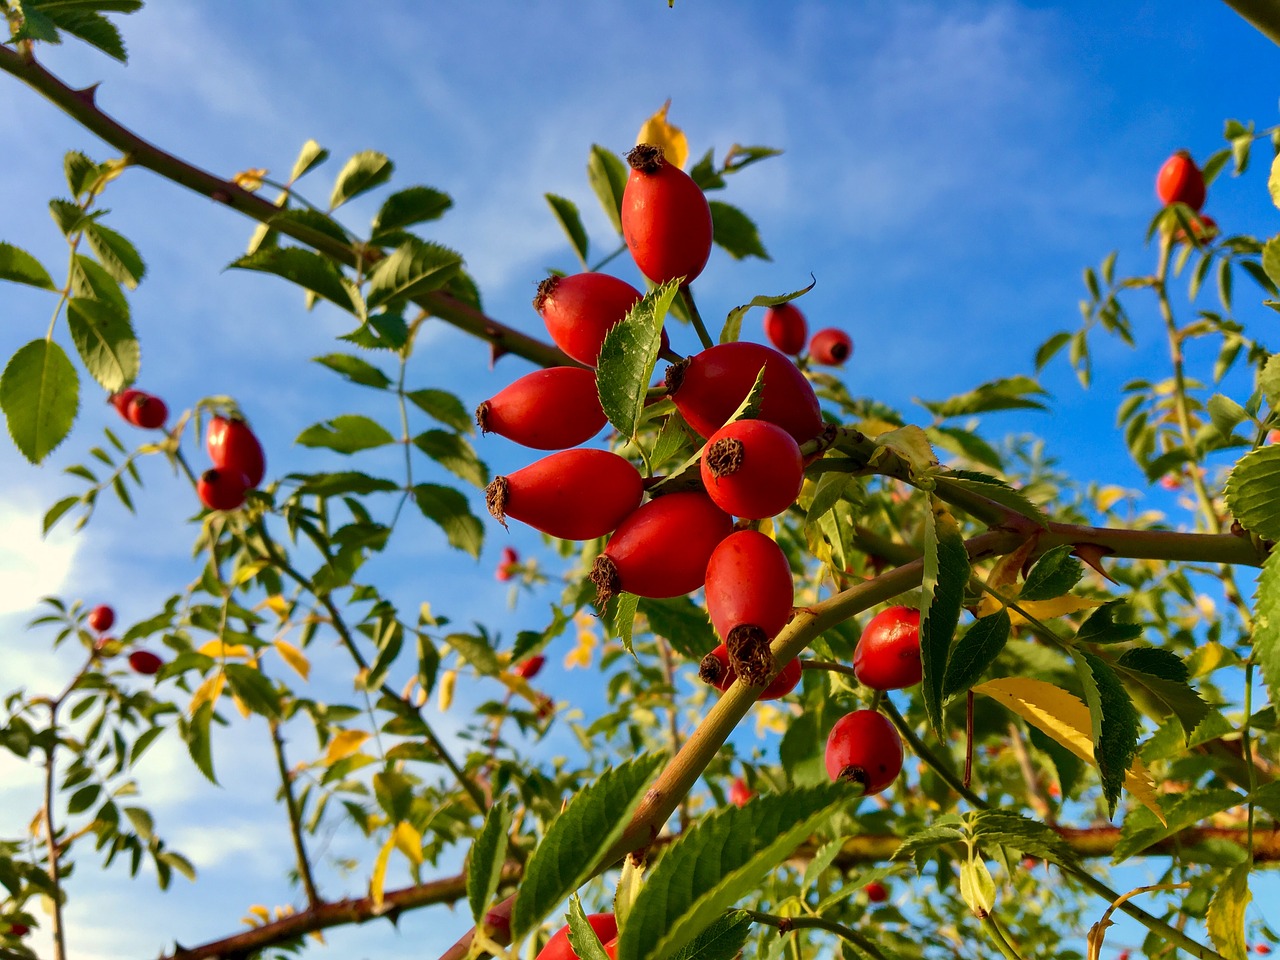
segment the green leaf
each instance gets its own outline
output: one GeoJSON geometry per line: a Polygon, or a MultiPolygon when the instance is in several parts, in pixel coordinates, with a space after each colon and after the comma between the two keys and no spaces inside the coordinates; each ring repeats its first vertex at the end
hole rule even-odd
{"type": "Polygon", "coordinates": [[[579,960],[609,960],[599,936],[589,921],[581,905],[580,898],[575,894],[569,898],[568,927],[568,939],[572,954],[579,960]]]}
{"type": "Polygon", "coordinates": [[[106,271],[118,282],[130,289],[135,289],[146,273],[145,263],[131,242],[117,232],[93,221],[84,224],[83,234],[93,252],[106,271]]]}
{"type": "Polygon", "coordinates": [[[42,535],[46,535],[53,527],[68,511],[81,502],[80,497],[70,496],[57,501],[45,514],[42,523],[42,535]]]}
{"type": "Polygon", "coordinates": [[[354,355],[336,353],[313,358],[314,361],[336,372],[353,383],[384,390],[392,384],[391,379],[381,370],[372,364],[354,355]]]}
{"type": "Polygon", "coordinates": [[[1280,410],[1280,354],[1272,354],[1263,366],[1258,376],[1258,385],[1266,399],[1273,409],[1280,410]]]}
{"type": "Polygon", "coordinates": [[[1246,798],[1240,794],[1227,789],[1194,790],[1180,795],[1168,795],[1162,799],[1161,807],[1166,823],[1161,823],[1154,813],[1144,807],[1138,807],[1129,812],[1122,826],[1120,836],[1112,853],[1112,863],[1119,863],[1180,832],[1216,814],[1242,804],[1246,798]]]}
{"type": "Polygon", "coordinates": [[[976,471],[951,470],[934,473],[935,476],[961,488],[994,501],[1033,521],[1044,529],[1048,528],[1048,518],[1040,507],[1002,480],[976,471]]]}
{"type": "Polygon", "coordinates": [[[1139,731],[1138,715],[1128,695],[1116,674],[1104,661],[1086,651],[1077,649],[1075,665],[1085,693],[1085,700],[1090,710],[1095,757],[1101,774],[1102,785],[1110,816],[1114,814],[1127,772],[1137,754],[1137,739],[1139,731]]]}
{"type": "Polygon", "coordinates": [[[1024,375],[1010,378],[1002,378],[983,384],[971,391],[940,401],[917,401],[937,417],[941,419],[1009,409],[1047,409],[1043,403],[1030,397],[1035,396],[1047,396],[1047,392],[1033,379],[1024,375]]]}
{"type": "Polygon", "coordinates": [[[551,193],[546,193],[544,196],[569,239],[579,259],[585,264],[588,254],[588,238],[577,207],[571,200],[551,193]]]}
{"type": "Polygon", "coordinates": [[[611,423],[626,437],[636,437],[643,418],[645,398],[657,359],[663,324],[670,305],[678,293],[678,282],[671,281],[651,291],[635,304],[624,319],[610,330],[602,343],[597,366],[597,381],[602,406],[611,423]]]}
{"type": "Polygon", "coordinates": [[[956,643],[947,662],[942,693],[945,698],[970,688],[1005,647],[1009,637],[1011,623],[1007,611],[1003,610],[977,620],[956,643]]]}
{"type": "Polygon", "coordinates": [[[316,210],[304,208],[284,209],[271,217],[267,223],[268,228],[286,232],[291,227],[301,227],[321,234],[343,244],[350,244],[351,238],[340,224],[331,217],[316,210]]]}
{"type": "Polygon", "coordinates": [[[812,523],[834,508],[841,500],[850,482],[850,477],[841,471],[833,470],[821,474],[815,485],[813,497],[806,513],[805,524],[812,523]]]}
{"type": "Polygon", "coordinates": [[[1003,470],[1003,462],[998,452],[984,439],[976,433],[961,428],[944,426],[931,426],[924,429],[929,441],[934,445],[966,457],[982,465],[997,471],[1003,470]]]}
{"type": "Polygon", "coordinates": [[[698,661],[715,647],[718,641],[705,610],[687,596],[661,599],[641,598],[638,611],[647,618],[651,630],[655,635],[666,638],[676,652],[694,661],[698,661]]]}
{"type": "Polygon", "coordinates": [[[261,248],[232,262],[228,268],[244,269],[270,273],[288,280],[354,314],[358,314],[357,303],[358,295],[350,281],[332,261],[314,252],[297,247],[261,248]]]}
{"type": "Polygon", "coordinates": [[[962,841],[965,835],[958,825],[958,818],[951,815],[906,837],[901,843],[892,856],[892,860],[901,860],[910,857],[916,862],[918,870],[936,850],[942,847],[962,841]]]}
{"type": "Polygon", "coordinates": [[[77,204],[64,199],[54,198],[49,201],[50,213],[55,223],[64,236],[70,237],[82,228],[87,219],[84,209],[77,204]]]}
{"type": "Polygon", "coordinates": [[[1228,960],[1245,960],[1249,950],[1245,937],[1246,908],[1252,898],[1248,887],[1251,864],[1246,862],[1234,866],[1217,886],[1207,911],[1206,928],[1215,947],[1228,960]]]}
{"type": "Polygon", "coordinates": [[[1060,330],[1040,345],[1035,354],[1034,362],[1037,373],[1071,340],[1072,334],[1060,330]]]}
{"type": "Polygon", "coordinates": [[[995,810],[985,810],[977,813],[973,820],[973,834],[983,847],[993,844],[1011,848],[1022,854],[1036,857],[1059,864],[1072,864],[1078,859],[1071,847],[1056,830],[1046,824],[1026,818],[1015,813],[995,810]]]}
{"type": "Polygon", "coordinates": [[[486,636],[474,634],[454,633],[447,636],[444,641],[448,645],[481,674],[487,676],[495,676],[502,671],[502,666],[486,636]]]}
{"type": "Polygon", "coordinates": [[[1049,550],[1038,559],[1027,575],[1019,596],[1020,600],[1033,601],[1053,599],[1067,594],[1079,581],[1083,575],[1083,565],[1071,555],[1072,545],[1062,544],[1049,550]]]}
{"type": "Polygon", "coordinates": [[[127,62],[126,50],[118,28],[109,20],[89,9],[66,8],[56,4],[51,3],[42,5],[41,11],[47,13],[57,26],[121,62],[127,62]]]}
{"type": "Polygon", "coordinates": [[[1123,600],[1110,600],[1094,610],[1079,628],[1076,637],[1077,641],[1099,644],[1126,642],[1138,639],[1144,632],[1141,624],[1115,620],[1115,616],[1118,612],[1129,616],[1131,609],[1123,600]]]}
{"type": "Polygon", "coordinates": [[[244,664],[234,663],[226,663],[223,667],[231,690],[249,710],[264,716],[275,718],[280,717],[280,695],[271,681],[258,669],[244,664]]]}
{"type": "Polygon", "coordinates": [[[71,279],[71,294],[75,297],[86,297],[106,302],[118,312],[128,317],[130,313],[128,302],[119,284],[97,261],[77,253],[70,273],[71,279]]]}
{"type": "Polygon", "coordinates": [[[733,910],[725,913],[692,940],[673,954],[672,960],[734,960],[742,950],[750,933],[752,919],[745,911],[733,910]]]}
{"type": "Polygon", "coordinates": [[[454,394],[442,390],[429,388],[407,392],[406,396],[415,406],[435,419],[461,433],[471,433],[474,428],[474,421],[471,413],[454,394]]]}
{"type": "Polygon", "coordinates": [[[389,180],[395,166],[384,154],[371,150],[366,150],[353,155],[347,162],[337,176],[330,199],[330,210],[335,209],[355,197],[389,180]]]}
{"type": "Polygon", "coordinates": [[[1235,427],[1251,418],[1246,410],[1236,401],[1222,394],[1213,394],[1207,402],[1207,408],[1213,425],[1222,437],[1231,439],[1235,427]]]}
{"type": "Polygon", "coordinates": [[[1235,464],[1226,482],[1225,497],[1232,514],[1244,528],[1269,540],[1280,540],[1280,445],[1268,445],[1246,455],[1235,464]]]}
{"type": "Polygon", "coordinates": [[[479,558],[484,535],[484,526],[470,511],[466,497],[454,488],[422,482],[412,489],[415,502],[424,516],[438,524],[445,533],[449,545],[466,552],[475,558],[479,558]]]}
{"type": "Polygon", "coordinates": [[[327,160],[329,156],[329,151],[321,146],[313,139],[309,139],[303,145],[292,169],[288,182],[292,184],[304,175],[327,160]]]}
{"type": "Polygon", "coordinates": [[[1280,550],[1272,550],[1264,563],[1258,581],[1255,604],[1252,640],[1253,655],[1263,674],[1271,703],[1280,705],[1280,550]]]}
{"type": "Polygon", "coordinates": [[[612,152],[598,145],[593,145],[590,152],[587,167],[589,183],[614,227],[616,232],[621,233],[621,208],[622,198],[629,175],[628,168],[624,161],[612,152]]]}
{"type": "Polygon", "coordinates": [[[617,596],[613,614],[613,628],[626,651],[634,656],[634,652],[632,648],[632,638],[635,619],[639,603],[639,597],[634,594],[623,592],[617,596]]]}
{"type": "Polygon", "coordinates": [[[388,479],[375,477],[356,471],[311,474],[291,474],[292,478],[300,479],[299,493],[323,496],[336,496],[346,494],[365,495],[376,492],[390,492],[400,489],[400,485],[388,479]]]}
{"type": "Polygon", "coordinates": [[[56,288],[49,273],[37,259],[23,249],[0,241],[0,279],[29,285],[48,290],[55,290],[56,288]]]}
{"type": "Polygon", "coordinates": [[[761,882],[802,842],[842,812],[853,792],[846,784],[832,783],[762,796],[743,807],[725,807],[705,817],[671,844],[650,874],[633,905],[617,944],[617,960],[666,960],[708,928],[735,902],[759,892],[761,882]]]}
{"type": "Polygon", "coordinates": [[[650,780],[665,758],[660,755],[646,754],[606,770],[598,780],[575,793],[565,810],[549,826],[542,841],[529,858],[511,918],[512,937],[519,938],[535,927],[572,892],[593,875],[597,860],[620,836],[644,797],[650,780]]]}
{"type": "Polygon", "coordinates": [[[1267,241],[1263,248],[1261,262],[1263,269],[1272,282],[1280,286],[1280,235],[1267,241]]]}
{"type": "Polygon", "coordinates": [[[89,784],[76,790],[68,800],[67,813],[71,815],[79,814],[86,810],[94,803],[101,791],[101,787],[97,784],[89,784]]]}
{"type": "Polygon", "coordinates": [[[485,488],[490,479],[488,467],[480,460],[466,439],[448,431],[432,429],[415,436],[412,441],[415,447],[457,476],[481,489],[485,488]]]}
{"type": "Polygon", "coordinates": [[[394,437],[378,423],[363,415],[342,415],[330,420],[307,427],[294,441],[301,446],[326,448],[348,455],[364,450],[371,449],[394,443],[394,437]]]}
{"type": "Polygon", "coordinates": [[[184,718],[179,717],[179,731],[188,748],[189,754],[198,769],[214,784],[218,784],[212,762],[210,730],[210,723],[213,713],[213,704],[204,702],[196,711],[189,721],[184,718]]]}
{"type": "Polygon", "coordinates": [[[508,794],[492,805],[472,846],[467,871],[467,894],[474,921],[478,925],[482,922],[486,909],[497,891],[507,854],[510,832],[514,816],[514,797],[508,794]]]}
{"type": "Polygon", "coordinates": [[[440,245],[411,238],[385,258],[377,263],[371,272],[367,302],[371,309],[385,304],[402,302],[437,289],[446,284],[461,267],[462,259],[458,253],[440,245]]]}
{"type": "Polygon", "coordinates": [[[737,207],[718,201],[709,201],[713,223],[713,242],[738,260],[751,256],[767,261],[771,260],[760,239],[757,226],[746,214],[737,207]]]}
{"type": "Polygon", "coordinates": [[[926,712],[935,731],[944,738],[942,706],[944,682],[949,650],[963,605],[964,593],[970,574],[970,565],[960,529],[943,502],[931,495],[931,509],[926,515],[926,533],[921,602],[921,655],[923,674],[921,686],[926,712]]]}
{"type": "Polygon", "coordinates": [[[1280,208],[1280,153],[1273,160],[1270,171],[1268,181],[1268,188],[1274,204],[1280,208]]]}
{"type": "Polygon", "coordinates": [[[115,393],[136,380],[140,370],[140,347],[128,317],[118,312],[107,302],[84,298],[71,298],[67,306],[67,317],[69,330],[81,359],[91,376],[109,392],[115,393]]]}
{"type": "Polygon", "coordinates": [[[4,413],[10,435],[18,449],[31,463],[38,464],[67,437],[78,410],[78,376],[64,350],[54,341],[37,339],[23,346],[12,356],[0,377],[0,409],[4,413]]]}
{"type": "Polygon", "coordinates": [[[727,316],[719,338],[719,343],[735,342],[739,339],[742,321],[746,313],[753,307],[762,307],[767,308],[789,302],[809,292],[816,284],[816,279],[805,287],[787,294],[772,296],[760,295],[753,298],[749,303],[738,306],[731,310],[727,316]]]}
{"type": "Polygon", "coordinates": [[[426,186],[414,186],[394,193],[387,197],[372,223],[371,242],[377,242],[379,237],[415,224],[439,219],[454,203],[448,194],[426,186]]]}

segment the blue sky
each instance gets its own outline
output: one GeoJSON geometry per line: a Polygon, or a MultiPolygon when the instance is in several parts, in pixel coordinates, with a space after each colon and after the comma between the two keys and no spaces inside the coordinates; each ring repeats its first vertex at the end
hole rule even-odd
{"type": "MultiPolygon", "coordinates": [[[[668,98],[695,156],[736,143],[778,146],[786,153],[734,177],[723,197],[754,216],[773,261],[735,263],[718,251],[696,286],[702,314],[715,319],[755,295],[818,285],[801,303],[812,325],[848,328],[857,347],[845,374],[854,389],[900,407],[962,391],[992,377],[1030,370],[1033,350],[1050,333],[1076,324],[1081,269],[1118,247],[1122,272],[1151,263],[1141,239],[1156,206],[1152,184],[1159,163],[1181,146],[1202,158],[1219,147],[1225,117],[1274,123],[1277,50],[1221,3],[745,3],[529,2],[330,4],[287,0],[241,8],[170,0],[121,21],[132,59],[127,68],[73,44],[45,52],[46,63],[76,86],[100,81],[99,104],[116,118],[184,158],[226,175],[255,166],[284,177],[302,141],[315,137],[335,155],[311,188],[322,201],[342,157],[372,147],[397,162],[396,186],[426,182],[455,198],[435,237],[463,252],[493,316],[535,334],[542,328],[528,301],[548,268],[573,269],[572,256],[541,195],[549,191],[575,199],[602,250],[612,241],[584,178],[587,153],[593,142],[624,152],[642,121],[668,98]]],[[[296,290],[270,277],[222,269],[242,251],[252,224],[141,170],[112,185],[108,223],[135,241],[151,271],[131,302],[144,349],[141,385],[179,409],[208,394],[236,394],[267,444],[270,473],[319,467],[322,458],[288,445],[311,422],[349,409],[387,416],[371,396],[302,361],[329,350],[345,322],[322,308],[306,315],[296,290]]],[[[41,470],[26,466],[7,442],[0,445],[0,689],[56,686],[66,663],[22,628],[44,593],[112,602],[127,623],[141,618],[186,581],[194,505],[188,486],[148,463],[146,509],[136,518],[107,502],[83,536],[38,542],[38,515],[78,485],[62,474],[117,417],[85,386],[78,430],[41,470]]],[[[176,848],[192,853],[211,883],[154,900],[148,883],[81,870],[71,915],[73,949],[81,958],[129,956],[229,932],[245,904],[293,899],[278,869],[285,839],[270,823],[269,757],[259,738],[225,760],[228,793],[190,805],[187,793],[198,780],[178,745],[159,746],[145,792],[176,848]]],[[[30,91],[0,77],[0,239],[31,249],[56,272],[65,257],[44,202],[65,192],[60,157],[71,148],[105,160],[111,153],[30,91]]],[[[1152,312],[1135,308],[1139,350],[1098,342],[1093,392],[1082,394],[1063,364],[1045,374],[1056,412],[992,421],[994,427],[1040,430],[1069,469],[1110,482],[1141,484],[1113,424],[1117,388],[1164,353],[1152,312]]],[[[404,590],[429,577],[432,598],[456,620],[495,619],[509,631],[538,620],[540,607],[504,613],[506,590],[489,575],[502,544],[536,554],[536,537],[493,530],[480,564],[458,563],[426,523],[396,547],[404,590]]],[[[451,389],[471,407],[530,368],[515,357],[488,371],[486,346],[441,325],[428,333],[411,370],[418,385],[451,389]]],[[[434,913],[328,936],[332,955],[421,956],[449,943],[469,925],[463,914],[434,913]]],[[[1215,183],[1206,208],[1228,232],[1275,232],[1261,173],[1215,183]]],[[[0,286],[0,353],[43,334],[51,305],[45,294],[0,286]]],[[[0,804],[34,810],[29,781],[0,759],[0,804]]],[[[521,466],[529,456],[492,437],[477,444],[495,473],[521,466]]],[[[363,225],[378,199],[351,204],[346,222],[363,225]]],[[[548,691],[568,697],[573,678],[549,669],[548,691]]],[[[359,889],[359,878],[331,878],[326,890],[359,889]]],[[[744,335],[760,338],[760,311],[752,312],[744,335]]],[[[1151,502],[1170,510],[1174,501],[1155,490],[1151,502]]]]}

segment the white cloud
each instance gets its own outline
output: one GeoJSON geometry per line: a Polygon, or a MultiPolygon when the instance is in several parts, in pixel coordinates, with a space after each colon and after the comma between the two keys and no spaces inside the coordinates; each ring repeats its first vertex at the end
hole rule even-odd
{"type": "Polygon", "coordinates": [[[9,493],[0,498],[0,530],[5,531],[0,543],[0,616],[33,610],[43,596],[58,594],[71,576],[80,542],[67,528],[55,528],[47,538],[42,535],[42,521],[45,508],[33,494],[9,493]]]}

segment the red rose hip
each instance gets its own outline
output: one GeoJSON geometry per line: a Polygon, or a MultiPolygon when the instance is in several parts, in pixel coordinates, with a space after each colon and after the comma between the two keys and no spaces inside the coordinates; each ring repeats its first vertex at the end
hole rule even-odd
{"type": "Polygon", "coordinates": [[[510,580],[514,574],[514,567],[519,563],[519,556],[517,551],[509,546],[505,546],[502,551],[500,560],[495,572],[496,579],[503,582],[510,580]]]}
{"type": "Polygon", "coordinates": [[[688,424],[703,437],[710,437],[727,422],[750,392],[760,371],[764,369],[759,418],[782,427],[800,444],[822,433],[823,423],[818,399],[811,385],[791,360],[769,346],[743,341],[715,345],[669,367],[665,379],[671,398],[688,424]]]}
{"type": "Polygon", "coordinates": [[[834,328],[825,328],[816,332],[810,342],[809,351],[810,359],[815,363],[830,366],[840,366],[853,354],[853,341],[845,331],[834,328]]]}
{"type": "Polygon", "coordinates": [[[739,808],[743,806],[753,798],[755,794],[742,777],[736,777],[731,784],[728,793],[728,798],[730,802],[739,808]]]}
{"type": "Polygon", "coordinates": [[[162,427],[167,419],[167,406],[160,398],[140,392],[130,399],[125,409],[125,419],[134,425],[146,429],[157,429],[162,427]]]}
{"type": "Polygon", "coordinates": [[[798,498],[804,479],[804,463],[797,441],[782,428],[765,420],[744,419],[725,424],[710,437],[702,455],[700,470],[704,487],[711,498],[726,512],[745,519],[761,519],[774,516],[786,510],[798,498]]]}
{"type": "Polygon", "coordinates": [[[764,315],[763,324],[764,333],[772,345],[783,354],[797,355],[803,350],[807,339],[807,323],[803,313],[792,303],[788,302],[769,308],[764,315]]]}
{"type": "Polygon", "coordinates": [[[877,881],[872,881],[864,886],[863,888],[869,902],[874,903],[881,903],[886,901],[888,897],[888,891],[884,884],[877,881]]]}
{"type": "Polygon", "coordinates": [[[1156,191],[1160,202],[1166,206],[1180,201],[1198,212],[1204,203],[1206,196],[1206,187],[1203,174],[1187,150],[1180,150],[1169,157],[1161,167],[1156,177],[1156,191]]]}
{"type": "Polygon", "coordinates": [[[831,781],[842,780],[862,784],[865,796],[881,792],[897,778],[903,764],[903,751],[900,737],[890,721],[877,711],[864,709],[855,711],[839,719],[830,732],[825,751],[825,765],[831,781]]]}
{"type": "Polygon", "coordinates": [[[535,371],[516,380],[477,408],[476,421],[483,433],[492,432],[527,447],[546,450],[566,449],[580,445],[595,436],[607,422],[598,394],[595,375],[591,369],[565,366],[535,371]]]}
{"type": "Polygon", "coordinates": [[[505,525],[505,517],[511,517],[554,537],[569,540],[588,540],[611,533],[638,506],[643,495],[643,481],[638,471],[629,461],[609,451],[587,448],[579,448],[553,453],[507,476],[496,477],[486,490],[486,501],[491,514],[505,525]]]}
{"type": "Polygon", "coordinates": [[[922,675],[920,644],[920,614],[919,609],[896,605],[881,612],[871,619],[863,631],[856,647],[853,659],[854,672],[860,683],[872,689],[883,691],[910,687],[920,682],[922,675]]]}
{"type": "Polygon", "coordinates": [[[206,450],[215,469],[244,474],[249,488],[256,488],[261,482],[265,473],[265,456],[260,442],[245,420],[238,417],[224,417],[219,415],[212,418],[206,434],[206,450]]]}
{"type": "Polygon", "coordinates": [[[163,665],[161,658],[152,652],[144,650],[135,650],[129,654],[128,661],[129,665],[136,673],[149,676],[157,673],[163,665]]]}
{"type": "Polygon", "coordinates": [[[109,630],[115,624],[115,616],[113,608],[105,604],[94,607],[87,616],[86,622],[90,629],[99,633],[109,630]]]}
{"type": "Polygon", "coordinates": [[[596,365],[601,346],[609,330],[622,321],[642,295],[631,284],[606,274],[590,272],[563,277],[552,276],[541,282],[533,302],[534,308],[542,317],[552,339],[568,356],[592,367],[596,365]]]}
{"type": "Polygon", "coordinates": [[[716,546],[707,564],[705,592],[709,616],[719,636],[726,641],[733,629],[746,625],[757,627],[769,641],[778,634],[791,617],[794,601],[794,587],[790,565],[780,546],[768,536],[755,530],[740,530],[732,533],[716,546]]]}
{"type": "Polygon", "coordinates": [[[238,509],[244,504],[249,486],[247,477],[242,473],[229,470],[210,469],[204,472],[197,482],[197,495],[204,506],[211,510],[228,511],[238,509]]]}
{"type": "MultiPolygon", "coordinates": [[[[553,935],[537,955],[536,960],[572,960],[578,956],[573,950],[568,938],[569,926],[565,925],[553,935]]],[[[617,925],[615,915],[611,913],[587,915],[586,919],[602,942],[607,943],[617,939],[617,925]]]]}
{"type": "Polygon", "coordinates": [[[691,283],[703,270],[710,256],[714,230],[709,204],[701,188],[683,171],[666,160],[660,147],[641,143],[626,155],[632,168],[622,197],[621,222],[625,242],[638,268],[654,284],[681,278],[683,284],[691,283]]]}
{"type": "Polygon", "coordinates": [[[536,655],[525,660],[518,664],[513,668],[513,672],[518,676],[525,679],[532,679],[539,673],[545,663],[545,656],[541,655],[536,655]]]}
{"type": "MultiPolygon", "coordinates": [[[[740,676],[731,663],[727,645],[722,643],[705,656],[699,663],[699,678],[722,691],[727,690],[740,676]]],[[[768,681],[756,700],[770,700],[780,698],[788,694],[799,684],[802,674],[802,665],[797,657],[786,663],[773,679],[768,681]]],[[[769,667],[764,667],[762,658],[749,665],[760,674],[756,686],[763,685],[772,668],[773,659],[770,653],[768,659],[769,667]]],[[[752,678],[748,674],[747,683],[752,678]]]]}

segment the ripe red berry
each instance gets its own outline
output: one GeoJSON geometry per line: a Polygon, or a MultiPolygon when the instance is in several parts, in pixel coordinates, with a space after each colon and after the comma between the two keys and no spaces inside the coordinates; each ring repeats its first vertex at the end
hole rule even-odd
{"type": "MultiPolygon", "coordinates": [[[[569,942],[568,936],[569,926],[565,925],[553,935],[537,955],[536,960],[570,960],[577,957],[569,942]]],[[[617,939],[617,926],[615,914],[610,913],[587,915],[586,919],[602,942],[606,943],[617,939]]]]}
{"type": "Polygon", "coordinates": [[[794,587],[790,565],[782,549],[771,537],[754,530],[740,530],[732,533],[716,546],[707,564],[705,583],[705,594],[709,616],[719,636],[727,641],[734,628],[746,625],[757,627],[769,641],[786,625],[792,613],[794,601],[794,587]]]}
{"type": "Polygon", "coordinates": [[[636,509],[643,495],[643,481],[638,471],[629,461],[609,451],[587,448],[579,448],[553,453],[507,476],[496,477],[486,490],[486,501],[491,514],[505,525],[505,518],[509,516],[554,537],[569,540],[588,540],[608,534],[636,509]]]}
{"type": "MultiPolygon", "coordinates": [[[[722,691],[726,690],[738,679],[738,675],[732,666],[726,644],[721,643],[701,660],[699,667],[699,678],[722,691]]],[[[770,700],[780,698],[788,694],[799,684],[802,674],[802,666],[798,658],[788,662],[764,688],[756,700],[770,700]]]]}
{"type": "Polygon", "coordinates": [[[501,557],[495,573],[496,579],[504,582],[510,580],[514,574],[514,567],[519,563],[519,557],[517,551],[509,545],[502,549],[501,557]]]}
{"type": "Polygon", "coordinates": [[[476,411],[476,421],[483,433],[492,432],[525,446],[545,450],[567,449],[582,444],[597,434],[608,421],[600,403],[594,371],[585,368],[564,366],[538,370],[517,379],[490,399],[481,403],[476,411]]]}
{"type": "Polygon", "coordinates": [[[888,891],[884,884],[877,881],[872,881],[864,886],[864,892],[869,902],[874,903],[881,903],[886,901],[888,897],[888,891]]]}
{"type": "Polygon", "coordinates": [[[824,328],[813,335],[809,345],[809,357],[815,363],[830,366],[840,366],[851,356],[853,349],[852,339],[845,331],[835,328],[824,328]]]}
{"type": "Polygon", "coordinates": [[[617,949],[618,937],[615,937],[608,941],[603,943],[603,948],[607,956],[612,960],[616,960],[617,954],[617,949]]]}
{"type": "Polygon", "coordinates": [[[86,619],[87,626],[94,631],[100,633],[110,629],[115,621],[114,609],[107,605],[98,605],[91,610],[86,619]]]}
{"type": "Polygon", "coordinates": [[[807,324],[804,314],[792,303],[788,302],[769,308],[764,315],[763,326],[765,334],[774,347],[785,354],[796,355],[803,351],[807,336],[807,324]]]}
{"type": "Polygon", "coordinates": [[[860,683],[874,690],[902,689],[919,683],[922,677],[920,642],[920,614],[919,609],[895,605],[881,612],[871,619],[863,631],[854,653],[853,666],[855,674],[860,683]]]}
{"type": "Polygon", "coordinates": [[[776,424],[788,432],[800,444],[822,433],[823,425],[819,403],[811,385],[790,359],[768,346],[742,341],[715,345],[669,367],[665,379],[671,398],[686,421],[700,436],[709,437],[727,422],[749,393],[760,371],[764,369],[759,418],[776,424]]]}
{"type": "Polygon", "coordinates": [[[756,795],[741,776],[733,780],[728,791],[728,798],[731,803],[738,807],[742,807],[756,795]]]}
{"type": "MultiPolygon", "coordinates": [[[[1219,230],[1215,220],[1207,214],[1201,214],[1195,217],[1190,218],[1191,235],[1196,244],[1203,244],[1217,236],[1219,230]]],[[[1173,233],[1173,244],[1187,243],[1187,232],[1180,225],[1173,233]]]]}
{"type": "Polygon", "coordinates": [[[534,308],[541,315],[553,341],[570,357],[592,367],[596,365],[600,349],[607,333],[624,318],[642,295],[629,283],[607,274],[590,272],[563,277],[551,276],[540,284],[533,302],[534,308]]]}
{"type": "Polygon", "coordinates": [[[700,470],[703,484],[709,496],[726,512],[745,519],[761,519],[774,516],[786,510],[798,498],[804,479],[804,463],[797,441],[782,428],[765,420],[744,419],[725,424],[710,437],[702,455],[700,470]]]}
{"type": "Polygon", "coordinates": [[[1116,960],[1129,960],[1130,956],[1130,951],[1126,949],[1120,952],[1117,956],[1116,960]]]}
{"type": "Polygon", "coordinates": [[[704,493],[695,491],[668,494],[648,501],[624,519],[596,559],[590,576],[597,589],[597,601],[602,606],[614,594],[625,591],[642,597],[663,598],[685,595],[701,587],[705,580],[709,558],[717,545],[732,532],[733,521],[704,493]]]}
{"type": "Polygon", "coordinates": [[[206,437],[206,447],[213,466],[217,469],[242,474],[247,478],[249,488],[256,488],[262,480],[265,473],[265,456],[260,442],[244,419],[214,416],[209,425],[206,437]]]}
{"type": "Polygon", "coordinates": [[[130,388],[109,396],[109,401],[115,408],[122,418],[128,420],[128,407],[131,401],[136,397],[143,395],[143,391],[134,388],[130,388]]]}
{"type": "Polygon", "coordinates": [[[703,270],[710,256],[714,230],[710,207],[702,190],[689,175],[667,161],[659,147],[641,143],[626,155],[632,168],[622,197],[621,222],[625,242],[638,268],[648,279],[657,285],[681,277],[683,284],[691,283],[703,270]]]}
{"type": "Polygon", "coordinates": [[[1203,174],[1187,150],[1180,150],[1167,159],[1158,172],[1156,180],[1156,191],[1160,202],[1166,206],[1175,202],[1181,202],[1198,212],[1204,203],[1206,196],[1206,188],[1203,174]]]}
{"type": "Polygon", "coordinates": [[[15,922],[10,924],[8,932],[10,936],[17,938],[22,938],[26,936],[30,933],[30,928],[27,924],[15,922]]]}
{"type": "Polygon", "coordinates": [[[1254,953],[1261,955],[1268,955],[1273,952],[1270,945],[1266,943],[1258,943],[1254,948],[1254,953]]]}
{"type": "Polygon", "coordinates": [[[197,494],[204,506],[211,510],[229,511],[237,509],[244,504],[246,492],[249,488],[248,480],[243,473],[226,470],[211,469],[204,472],[197,482],[197,494]]]}
{"type": "Polygon", "coordinates": [[[890,721],[877,711],[865,709],[852,712],[839,719],[830,732],[825,751],[825,765],[831,781],[842,780],[862,784],[865,796],[878,793],[888,787],[898,775],[903,764],[903,750],[900,737],[890,721]]]}
{"type": "Polygon", "coordinates": [[[125,419],[134,425],[146,429],[157,429],[163,426],[167,418],[167,407],[161,399],[145,393],[140,392],[130,399],[125,409],[125,419]]]}
{"type": "Polygon", "coordinates": [[[525,679],[531,679],[537,675],[545,664],[545,656],[541,655],[535,655],[514,666],[514,673],[518,676],[525,679]]]}
{"type": "Polygon", "coordinates": [[[135,672],[144,675],[154,675],[162,668],[163,662],[160,657],[150,651],[142,650],[135,650],[129,654],[128,663],[135,672]]]}

